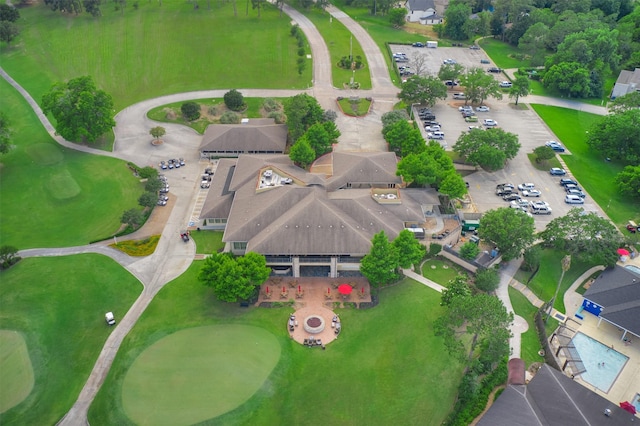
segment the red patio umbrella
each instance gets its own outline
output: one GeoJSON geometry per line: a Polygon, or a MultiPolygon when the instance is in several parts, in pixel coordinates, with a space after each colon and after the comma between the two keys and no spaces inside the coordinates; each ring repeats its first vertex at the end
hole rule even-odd
{"type": "Polygon", "coordinates": [[[351,285],[347,284],[342,284],[338,286],[338,290],[340,294],[347,295],[351,294],[353,288],[351,285]]]}
{"type": "Polygon", "coordinates": [[[617,251],[618,254],[622,256],[627,256],[631,253],[629,251],[623,248],[619,248],[617,251]]]}
{"type": "Polygon", "coordinates": [[[634,405],[627,401],[625,401],[620,403],[620,407],[625,410],[632,414],[636,414],[636,410],[637,411],[634,405]]]}

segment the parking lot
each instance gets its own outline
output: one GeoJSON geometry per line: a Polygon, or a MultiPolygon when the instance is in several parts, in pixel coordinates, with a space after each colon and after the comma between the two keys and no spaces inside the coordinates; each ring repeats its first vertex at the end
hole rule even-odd
{"type": "MultiPolygon", "coordinates": [[[[463,131],[468,131],[470,125],[482,127],[482,119],[493,119],[504,130],[518,135],[521,148],[515,159],[509,161],[504,169],[494,172],[479,171],[465,177],[466,181],[470,183],[469,192],[478,212],[483,212],[500,207],[508,207],[509,203],[495,195],[496,184],[505,183],[520,184],[524,182],[535,182],[535,188],[542,192],[541,196],[531,200],[548,202],[552,209],[552,215],[534,215],[537,230],[542,230],[550,220],[567,213],[571,207],[582,207],[586,210],[601,213],[600,209],[587,194],[584,205],[569,205],[564,203],[565,191],[559,184],[560,176],[552,176],[546,171],[541,171],[534,168],[527,156],[535,148],[557,138],[530,108],[517,109],[505,93],[502,100],[488,99],[483,103],[491,108],[489,112],[477,112],[479,123],[467,123],[457,109],[466,101],[453,99],[453,93],[465,91],[457,87],[448,90],[448,99],[439,102],[431,109],[436,116],[436,121],[440,123],[445,136],[443,141],[437,141],[450,151],[463,131]]],[[[421,54],[427,56],[426,66],[431,74],[436,75],[444,59],[453,59],[465,67],[481,67],[485,69],[496,65],[492,64],[480,64],[480,59],[488,59],[483,51],[460,47],[450,48],[421,48],[391,45],[392,52],[406,52],[410,65],[414,55],[421,54]]],[[[493,74],[498,81],[507,80],[506,75],[501,74],[493,74]]],[[[427,135],[422,128],[425,139],[427,135]]],[[[520,104],[527,98],[522,98],[520,104]]]]}

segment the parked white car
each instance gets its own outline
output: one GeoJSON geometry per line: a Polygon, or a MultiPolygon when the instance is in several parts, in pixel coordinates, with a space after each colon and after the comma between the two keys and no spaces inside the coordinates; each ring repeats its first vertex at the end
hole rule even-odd
{"type": "Polygon", "coordinates": [[[512,87],[512,83],[509,81],[503,81],[498,85],[502,88],[510,88],[512,87]]]}
{"type": "Polygon", "coordinates": [[[484,119],[483,122],[484,125],[488,127],[494,127],[498,125],[498,124],[495,120],[491,119],[484,119]]]}
{"type": "Polygon", "coordinates": [[[105,315],[105,320],[107,324],[111,326],[116,324],[116,323],[113,312],[107,312],[105,315]]]}
{"type": "Polygon", "coordinates": [[[535,188],[535,184],[533,183],[523,183],[518,185],[518,189],[521,191],[528,190],[532,190],[535,188]]]}
{"type": "Polygon", "coordinates": [[[565,196],[565,203],[570,204],[584,204],[584,199],[577,195],[572,195],[570,194],[565,196]]]}
{"type": "Polygon", "coordinates": [[[541,192],[539,190],[533,189],[529,189],[531,190],[524,190],[522,191],[522,195],[525,197],[539,197],[541,196],[541,192]]]}
{"type": "Polygon", "coordinates": [[[490,112],[490,108],[487,106],[483,105],[476,107],[476,111],[481,112],[490,112]]]}

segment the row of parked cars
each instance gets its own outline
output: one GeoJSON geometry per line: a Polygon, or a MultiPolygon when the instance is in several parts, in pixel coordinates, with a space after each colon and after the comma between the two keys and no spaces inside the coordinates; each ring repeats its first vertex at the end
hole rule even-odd
{"type": "Polygon", "coordinates": [[[501,196],[503,200],[509,202],[511,208],[517,209],[531,215],[534,214],[543,214],[550,215],[553,211],[547,202],[539,200],[531,201],[525,198],[535,197],[538,198],[541,196],[541,192],[535,188],[535,183],[523,183],[517,186],[517,187],[509,183],[504,183],[496,186],[496,195],[501,196]]]}
{"type": "Polygon", "coordinates": [[[183,166],[186,164],[183,158],[178,158],[180,159],[170,159],[166,161],[162,160],[159,164],[160,169],[165,170],[170,169],[179,168],[183,166]]]}
{"type": "Polygon", "coordinates": [[[167,203],[169,198],[168,197],[169,187],[168,180],[166,176],[162,174],[161,173],[158,177],[158,178],[162,183],[163,181],[163,185],[159,191],[157,205],[160,206],[166,206],[167,203]]]}

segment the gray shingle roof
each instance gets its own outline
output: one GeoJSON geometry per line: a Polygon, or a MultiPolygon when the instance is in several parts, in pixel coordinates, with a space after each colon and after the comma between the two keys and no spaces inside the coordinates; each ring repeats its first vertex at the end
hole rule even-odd
{"type": "Polygon", "coordinates": [[[407,2],[407,6],[410,11],[424,11],[430,9],[430,8],[435,10],[435,5],[434,0],[408,0],[407,2]]]}
{"type": "Polygon", "coordinates": [[[225,125],[221,124],[208,126],[204,134],[200,147],[200,151],[214,153],[237,152],[249,153],[252,152],[284,152],[286,146],[287,136],[287,126],[283,124],[260,125],[244,124],[225,125]]]}
{"type": "Polygon", "coordinates": [[[584,298],[596,303],[604,308],[600,316],[629,331],[636,335],[640,335],[640,277],[625,268],[619,266],[615,266],[602,272],[585,293],[584,298]]]}
{"type": "Polygon", "coordinates": [[[509,385],[477,424],[479,426],[527,426],[608,425],[627,425],[631,423],[634,416],[613,403],[549,366],[544,364],[528,385],[509,385]],[[611,410],[611,417],[606,417],[603,411],[607,408],[611,410]]]}
{"type": "Polygon", "coordinates": [[[293,165],[286,155],[240,155],[237,160],[221,160],[200,218],[214,217],[228,209],[228,217],[224,238],[224,242],[247,241],[247,249],[264,254],[292,254],[307,255],[344,254],[359,255],[366,254],[370,248],[370,241],[375,233],[383,230],[393,239],[403,227],[405,221],[425,221],[421,204],[410,195],[421,192],[398,190],[400,204],[380,204],[371,197],[371,188],[332,190],[329,183],[344,182],[355,179],[364,186],[366,178],[376,179],[382,187],[402,182],[395,174],[397,158],[393,153],[337,153],[333,155],[333,176],[329,177],[309,173],[293,165]],[[268,168],[282,176],[291,176],[294,180],[293,184],[259,189],[258,183],[262,172],[268,168]],[[356,168],[355,172],[347,169],[356,168]]]}

